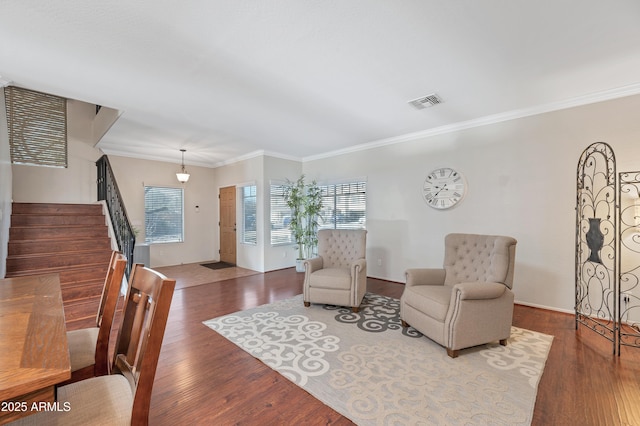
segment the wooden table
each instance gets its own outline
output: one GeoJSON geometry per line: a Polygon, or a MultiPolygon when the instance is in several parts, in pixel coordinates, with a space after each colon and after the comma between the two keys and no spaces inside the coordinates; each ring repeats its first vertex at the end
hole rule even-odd
{"type": "Polygon", "coordinates": [[[70,378],[70,365],[64,313],[59,278],[57,274],[0,279],[0,405],[0,424],[32,413],[33,403],[53,403],[55,399],[55,385],[70,378]]]}

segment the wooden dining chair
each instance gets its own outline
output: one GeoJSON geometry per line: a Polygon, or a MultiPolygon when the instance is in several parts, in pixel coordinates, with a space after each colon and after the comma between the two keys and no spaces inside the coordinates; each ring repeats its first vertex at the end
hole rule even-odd
{"type": "Polygon", "coordinates": [[[118,335],[111,374],[87,379],[58,388],[57,403],[61,410],[40,412],[18,420],[14,425],[110,425],[147,425],[153,384],[176,280],[167,278],[158,272],[138,264],[134,266],[130,276],[128,292],[125,301],[122,323],[118,335]]]}
{"type": "Polygon", "coordinates": [[[72,374],[70,379],[61,385],[67,384],[93,377],[109,374],[111,362],[109,355],[109,343],[121,286],[127,262],[124,256],[119,251],[113,251],[105,279],[99,307],[96,317],[96,326],[67,332],[71,369],[72,374]]]}

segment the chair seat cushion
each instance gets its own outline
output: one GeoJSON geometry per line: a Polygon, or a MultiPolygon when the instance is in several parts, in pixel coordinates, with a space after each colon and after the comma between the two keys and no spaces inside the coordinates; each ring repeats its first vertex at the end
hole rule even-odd
{"type": "Polygon", "coordinates": [[[444,322],[449,306],[450,302],[452,287],[441,285],[418,285],[405,288],[402,298],[404,303],[441,322],[444,322]]]}
{"type": "Polygon", "coordinates": [[[350,270],[347,268],[325,268],[314,272],[310,275],[309,282],[310,287],[317,288],[344,290],[349,290],[351,287],[351,279],[350,270]]]}
{"type": "Polygon", "coordinates": [[[89,366],[95,364],[95,353],[99,331],[99,327],[92,327],[90,328],[75,330],[67,332],[67,336],[70,356],[71,371],[73,372],[89,366]]]}
{"type": "Polygon", "coordinates": [[[126,378],[119,374],[110,375],[92,378],[60,387],[57,391],[57,400],[61,410],[50,412],[44,411],[20,419],[14,424],[19,425],[62,425],[66,426],[79,425],[103,425],[107,426],[130,425],[133,405],[133,396],[130,384],[126,378]],[[65,412],[65,407],[69,408],[65,412]]]}

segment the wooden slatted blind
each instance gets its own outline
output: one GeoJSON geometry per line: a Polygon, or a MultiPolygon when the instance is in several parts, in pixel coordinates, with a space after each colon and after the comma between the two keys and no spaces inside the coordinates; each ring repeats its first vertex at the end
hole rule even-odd
{"type": "Polygon", "coordinates": [[[13,86],[8,86],[5,90],[5,101],[12,163],[58,167],[67,167],[67,132],[66,99],[60,97],[13,86]]]}

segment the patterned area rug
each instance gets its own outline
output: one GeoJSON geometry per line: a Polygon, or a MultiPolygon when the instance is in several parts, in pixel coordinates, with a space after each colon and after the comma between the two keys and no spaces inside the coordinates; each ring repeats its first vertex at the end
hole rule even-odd
{"type": "Polygon", "coordinates": [[[400,324],[398,299],[367,293],[359,313],[353,314],[350,309],[319,305],[303,306],[302,295],[270,304],[209,320],[205,324],[286,377],[330,407],[360,425],[529,425],[531,421],[538,386],[552,341],[552,336],[514,327],[506,347],[495,343],[464,350],[455,360],[447,356],[446,350],[411,328],[403,329],[400,324]]]}

